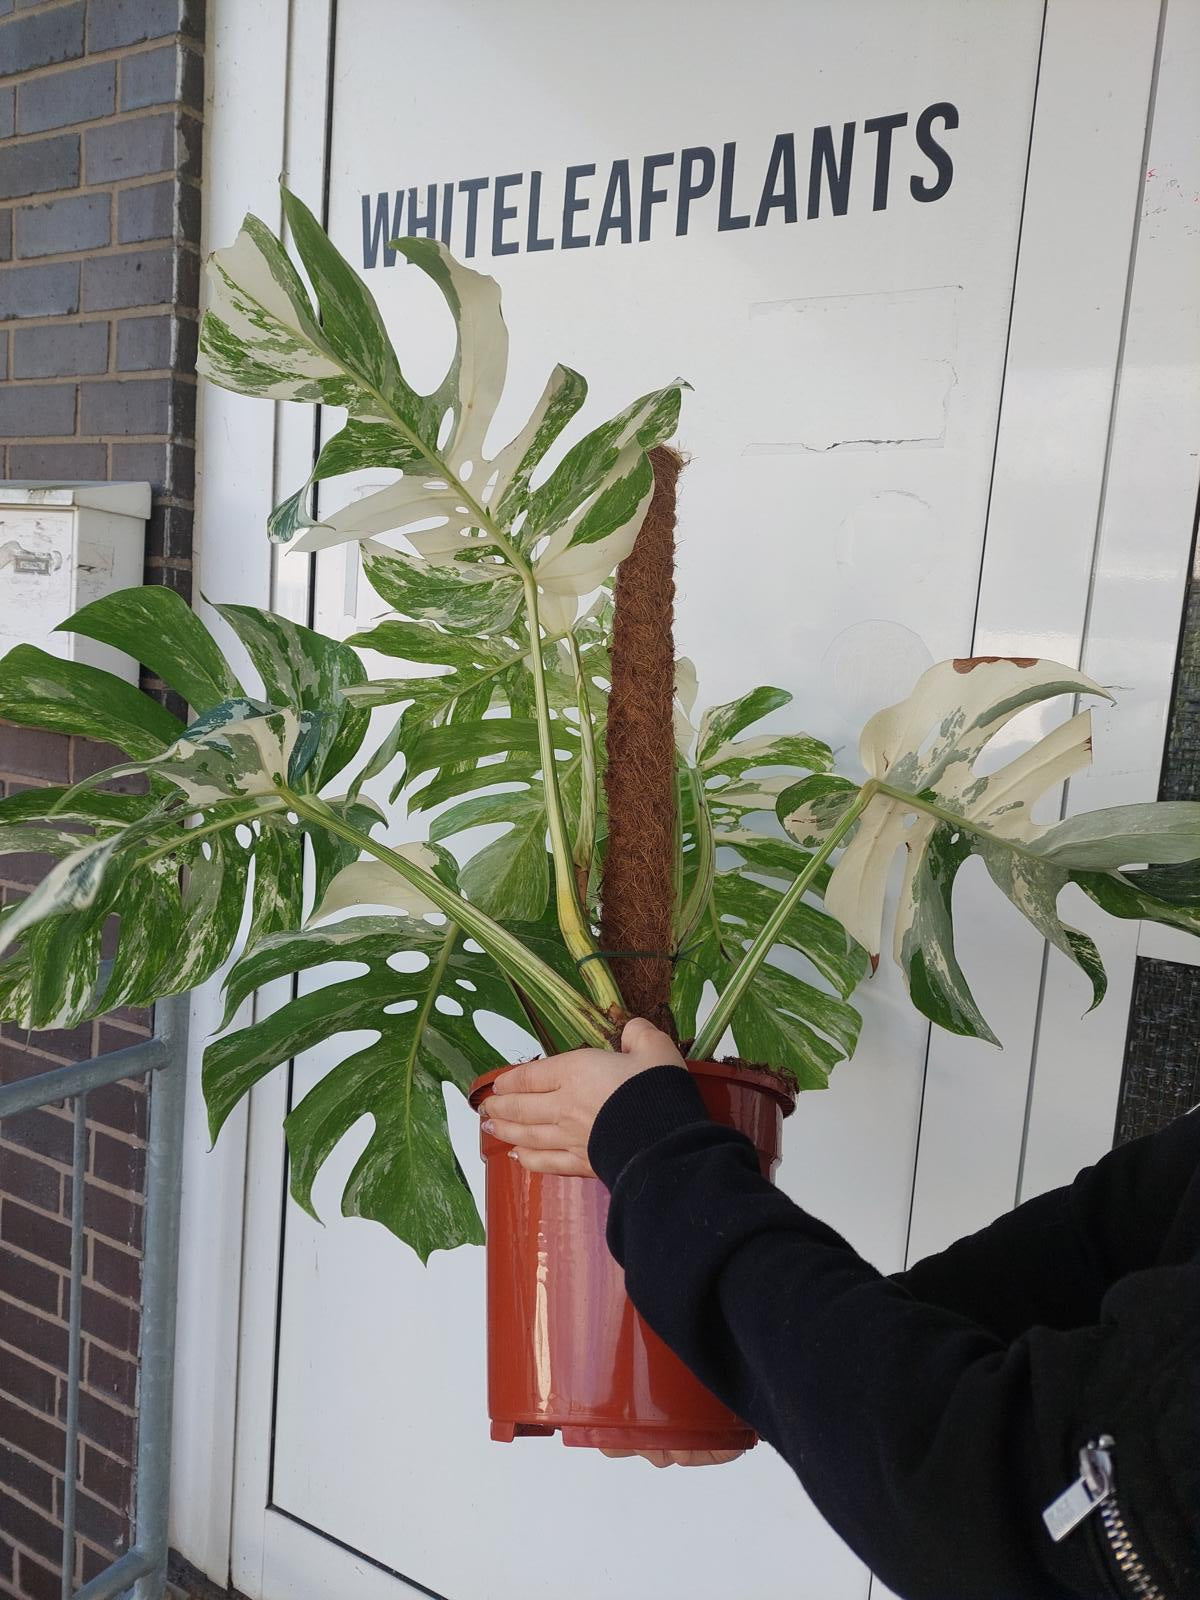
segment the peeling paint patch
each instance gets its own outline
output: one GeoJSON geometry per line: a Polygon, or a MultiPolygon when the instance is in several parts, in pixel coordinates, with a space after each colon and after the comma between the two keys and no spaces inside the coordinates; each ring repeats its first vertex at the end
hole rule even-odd
{"type": "Polygon", "coordinates": [[[957,378],[958,284],[915,289],[753,303],[749,312],[749,355],[758,378],[746,407],[744,456],[940,448],[945,444],[957,378]]]}

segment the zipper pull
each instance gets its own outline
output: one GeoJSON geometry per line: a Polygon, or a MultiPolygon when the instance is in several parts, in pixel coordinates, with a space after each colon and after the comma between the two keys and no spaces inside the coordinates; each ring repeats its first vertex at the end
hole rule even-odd
{"type": "Polygon", "coordinates": [[[1111,1498],[1113,1491],[1113,1470],[1111,1452],[1114,1442],[1110,1435],[1102,1435],[1099,1439],[1089,1443],[1079,1451],[1080,1476],[1042,1512],[1043,1519],[1054,1542],[1060,1542],[1077,1527],[1099,1506],[1111,1498]]]}

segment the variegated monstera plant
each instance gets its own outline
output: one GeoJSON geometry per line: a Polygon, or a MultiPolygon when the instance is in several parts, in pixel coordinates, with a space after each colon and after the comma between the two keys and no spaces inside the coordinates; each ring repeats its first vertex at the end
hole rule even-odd
{"type": "MultiPolygon", "coordinates": [[[[507,366],[498,287],[429,239],[401,239],[394,247],[439,288],[458,328],[455,355],[439,387],[422,395],[406,379],[371,295],[295,197],[284,195],[286,218],[312,294],[276,238],[256,219],[210,263],[211,303],[200,338],[205,376],[243,394],[346,409],[347,421],[323,448],[309,481],[273,513],[270,535],[305,550],[358,540],[366,574],[390,615],[344,644],[250,606],[218,606],[260,679],[244,685],[197,616],[167,588],[132,589],[89,605],[61,626],[130,653],[192,708],[188,723],[111,674],[19,645],[0,664],[0,717],[113,742],[130,762],[70,788],[25,790],[0,804],[0,852],[44,852],[56,862],[29,897],[0,912],[0,1014],[35,1029],[70,1026],[118,1005],[144,1005],[202,982],[229,962],[227,1024],[260,985],[300,977],[291,1001],[209,1044],[203,1081],[214,1134],[256,1081],[303,1051],[345,1034],[359,1036],[287,1117],[293,1195],[311,1210],[314,1175],[340,1140],[366,1114],[375,1127],[343,1193],[343,1210],[379,1220],[422,1255],[483,1236],[451,1145],[443,1096],[501,1059],[476,1026],[484,1012],[523,1028],[544,1049],[610,1042],[624,1017],[623,998],[596,935],[606,829],[603,787],[613,572],[632,549],[653,491],[649,452],[675,430],[681,385],[654,390],[547,462],[586,397],[582,378],[558,366],[522,432],[491,457],[485,451],[507,366]],[[373,836],[387,819],[361,785],[398,769],[390,802],[432,815],[426,843],[393,848],[373,836]],[[394,473],[394,482],[324,519],[312,514],[314,483],[363,468],[394,473]],[[486,824],[504,831],[461,863],[445,843],[486,824]],[[405,662],[396,678],[368,679],[357,646],[405,662]],[[105,787],[114,774],[144,774],[143,793],[105,787]],[[309,977],[331,963],[338,972],[321,987],[309,977]]],[[[907,860],[893,944],[916,1006],[942,1027],[992,1039],[954,955],[952,893],[958,868],[973,854],[1036,930],[1086,971],[1099,1001],[1105,977],[1094,943],[1059,919],[1058,896],[1072,882],[1110,913],[1200,931],[1200,804],[1131,805],[1038,824],[1033,807],[1090,759],[1089,713],[1082,710],[1006,766],[981,776],[976,761],[1016,714],[1045,700],[1105,694],[1076,670],[1044,661],[978,660],[934,666],[905,701],[872,717],[862,736],[863,783],[832,775],[832,751],[815,737],[743,734],[790,696],[762,687],[691,722],[690,667],[679,669],[673,880],[674,1019],[694,1058],[710,1057],[730,1028],[740,1057],[770,1064],[803,1088],[819,1088],[856,1043],[860,1019],[849,998],[882,946],[886,883],[897,851],[907,860]],[[709,985],[718,998],[697,1021],[709,985]]]]}

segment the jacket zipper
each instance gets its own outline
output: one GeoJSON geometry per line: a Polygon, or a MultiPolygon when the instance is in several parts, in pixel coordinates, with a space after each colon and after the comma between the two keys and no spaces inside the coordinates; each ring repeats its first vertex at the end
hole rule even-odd
{"type": "Polygon", "coordinates": [[[1167,1600],[1165,1593],[1152,1578],[1135,1547],[1115,1494],[1113,1461],[1114,1441],[1111,1436],[1102,1435],[1079,1451],[1080,1477],[1044,1510],[1043,1518],[1054,1542],[1060,1542],[1097,1510],[1115,1566],[1126,1586],[1128,1594],[1139,1600],[1167,1600]]]}

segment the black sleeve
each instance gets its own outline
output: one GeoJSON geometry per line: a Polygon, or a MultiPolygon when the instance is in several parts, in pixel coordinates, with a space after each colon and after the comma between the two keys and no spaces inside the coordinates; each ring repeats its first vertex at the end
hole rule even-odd
{"type": "Polygon", "coordinates": [[[1098,1322],[1103,1295],[1122,1277],[1171,1258],[1170,1232],[1184,1195],[1200,1167],[1200,1115],[1182,1116],[1163,1130],[1122,1145],[1079,1173],[1072,1183],[1031,1199],[986,1227],[891,1277],[921,1300],[963,1313],[1007,1342],[1038,1323],[1061,1330],[1098,1322]]]}
{"type": "MultiPolygon", "coordinates": [[[[1200,1337],[1200,1268],[1190,1267],[1186,1290],[1173,1285],[1180,1314],[1158,1317],[1146,1292],[1128,1305],[1126,1319],[1066,1332],[1038,1326],[1010,1344],[957,1311],[926,1303],[869,1267],[845,1240],[762,1179],[749,1141],[708,1121],[694,1084],[677,1068],[657,1068],[628,1081],[600,1110],[589,1149],[592,1165],[612,1192],[608,1238],[637,1309],[698,1376],[786,1457],[822,1514],[860,1557],[905,1600],[1046,1600],[1100,1593],[1094,1532],[1053,1545],[1040,1514],[1076,1475],[1077,1450],[1094,1431],[1128,1431],[1130,1417],[1146,1414],[1149,1390],[1178,1368],[1180,1343],[1200,1337]]],[[[1148,1470],[1132,1442],[1125,1463],[1133,1490],[1148,1470]]]]}

